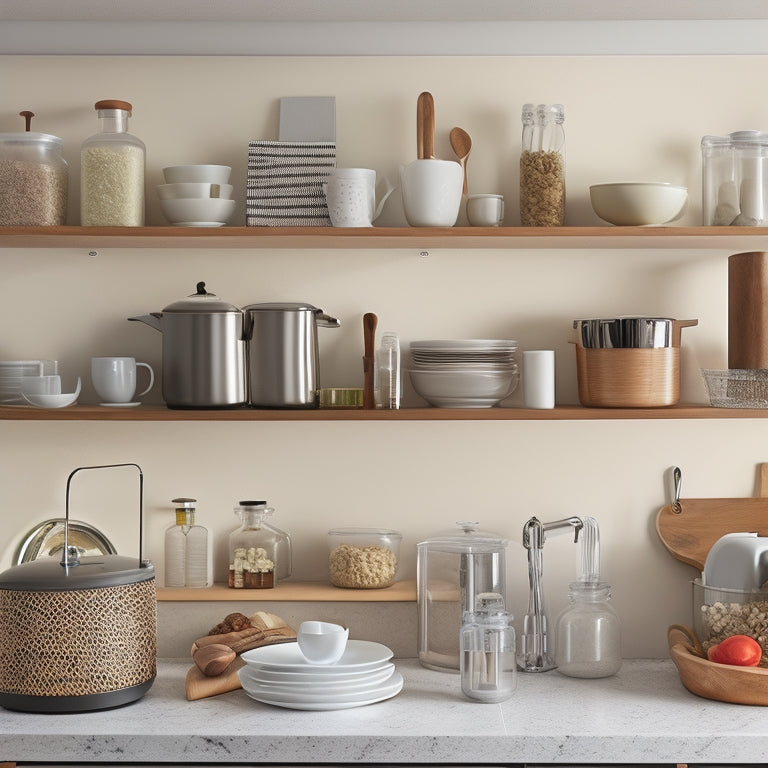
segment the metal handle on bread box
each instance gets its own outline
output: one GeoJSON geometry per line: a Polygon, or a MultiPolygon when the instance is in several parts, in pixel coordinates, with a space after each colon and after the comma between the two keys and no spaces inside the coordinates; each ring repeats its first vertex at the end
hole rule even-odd
{"type": "Polygon", "coordinates": [[[126,467],[136,467],[139,473],[139,568],[144,567],[142,555],[143,527],[143,473],[139,465],[134,463],[125,463],[121,464],[101,465],[75,468],[67,478],[66,489],[64,543],[61,564],[64,568],[80,565],[79,553],[76,547],[69,548],[69,522],[70,490],[71,482],[75,474],[83,470],[126,467]]]}

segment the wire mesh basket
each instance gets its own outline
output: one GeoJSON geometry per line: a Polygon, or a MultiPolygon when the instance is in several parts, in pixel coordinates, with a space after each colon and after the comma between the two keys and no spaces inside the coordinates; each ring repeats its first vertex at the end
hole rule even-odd
{"type": "Polygon", "coordinates": [[[725,370],[701,369],[708,391],[711,405],[715,407],[732,408],[768,408],[768,369],[731,369],[725,370]]]}

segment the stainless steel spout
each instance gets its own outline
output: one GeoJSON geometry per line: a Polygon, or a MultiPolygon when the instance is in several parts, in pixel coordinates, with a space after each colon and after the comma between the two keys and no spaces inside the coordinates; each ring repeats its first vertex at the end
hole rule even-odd
{"type": "Polygon", "coordinates": [[[548,619],[545,609],[542,581],[543,571],[543,547],[547,533],[558,533],[572,528],[574,532],[574,542],[578,542],[579,531],[583,528],[583,521],[577,517],[566,518],[549,523],[541,523],[536,517],[532,517],[523,527],[523,544],[528,551],[528,566],[530,591],[528,612],[524,618],[521,642],[521,652],[518,657],[518,665],[521,670],[528,672],[544,672],[555,668],[552,650],[548,641],[549,630],[548,619]]]}

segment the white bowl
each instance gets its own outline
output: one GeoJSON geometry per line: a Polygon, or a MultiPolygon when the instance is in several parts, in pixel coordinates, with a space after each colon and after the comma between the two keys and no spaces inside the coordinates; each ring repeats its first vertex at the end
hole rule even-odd
{"type": "Polygon", "coordinates": [[[177,183],[158,185],[157,187],[159,198],[162,200],[168,199],[191,198],[215,198],[230,199],[233,189],[233,185],[226,184],[208,183],[198,182],[200,183],[189,182],[185,183],[177,183]]]}
{"type": "Polygon", "coordinates": [[[301,653],[309,663],[321,665],[331,665],[339,661],[344,653],[347,643],[349,630],[337,624],[320,621],[303,621],[300,626],[297,635],[298,646],[301,653]]]}
{"type": "Polygon", "coordinates": [[[162,210],[167,219],[173,224],[179,226],[187,225],[192,226],[220,226],[228,221],[234,211],[235,205],[235,200],[213,198],[183,198],[177,199],[159,200],[162,210]]]}
{"type": "Polygon", "coordinates": [[[687,200],[687,188],[661,182],[627,182],[598,184],[590,186],[590,197],[593,209],[600,218],[615,225],[626,226],[659,225],[672,221],[680,215],[687,200]]]}
{"type": "Polygon", "coordinates": [[[496,405],[513,392],[519,382],[519,374],[517,370],[501,370],[482,368],[469,369],[433,370],[413,369],[409,370],[411,381],[416,392],[429,403],[436,407],[475,408],[484,408],[496,405]]]}
{"type": "Polygon", "coordinates": [[[81,380],[78,376],[76,390],[72,393],[60,394],[27,394],[22,391],[21,395],[28,404],[41,408],[58,408],[70,406],[76,403],[81,390],[81,380]]]}
{"type": "Polygon", "coordinates": [[[222,165],[196,165],[177,165],[164,168],[163,172],[166,183],[182,183],[197,182],[227,184],[231,173],[231,167],[222,165]]]}

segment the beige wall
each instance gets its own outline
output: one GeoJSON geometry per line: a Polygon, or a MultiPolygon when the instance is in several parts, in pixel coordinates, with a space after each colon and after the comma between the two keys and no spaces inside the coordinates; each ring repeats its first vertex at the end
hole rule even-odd
{"type": "MultiPolygon", "coordinates": [[[[199,516],[217,535],[217,572],[221,578],[227,533],[237,525],[230,508],[242,497],[265,497],[277,508],[276,523],[294,535],[296,577],[323,578],[326,529],[349,524],[398,527],[404,534],[404,575],[414,577],[416,541],[467,517],[510,538],[510,591],[516,616],[525,612],[527,581],[521,535],[523,523],[533,514],[546,521],[573,514],[596,516],[602,529],[604,575],[614,584],[615,602],[623,618],[625,656],[664,656],[666,625],[689,619],[690,569],[671,559],[654,531],[655,513],[668,499],[666,475],[673,464],[683,469],[683,494],[692,497],[740,497],[754,494],[755,465],[764,459],[768,422],[747,420],[665,421],[589,422],[267,423],[0,423],[1,566],[8,566],[20,537],[37,521],[62,514],[67,473],[77,466],[126,461],[141,463],[146,478],[146,550],[162,571],[162,531],[171,523],[170,498],[185,494],[199,498],[199,516]]],[[[62,136],[71,174],[71,224],[78,221],[79,143],[98,128],[92,103],[101,98],[124,98],[135,104],[130,129],[147,143],[149,224],[164,224],[154,192],[163,166],[188,161],[232,164],[238,206],[235,223],[243,223],[247,140],[276,138],[280,95],[336,95],[339,165],[370,166],[395,178],[398,165],[415,157],[415,101],[420,90],[431,90],[436,100],[438,154],[451,158],[446,134],[458,124],[474,137],[469,166],[470,191],[502,191],[508,201],[507,225],[516,225],[520,108],[525,101],[561,101],[566,105],[568,224],[598,224],[587,203],[589,183],[614,180],[664,180],[688,185],[691,199],[681,224],[700,223],[700,136],[767,126],[762,93],[765,57],[389,58],[0,57],[0,132],[21,129],[20,109],[34,110],[33,129],[62,136]]],[[[447,337],[513,337],[524,348],[556,349],[558,402],[576,402],[575,363],[568,339],[573,317],[636,313],[700,319],[699,327],[684,331],[683,400],[704,402],[699,367],[726,367],[727,250],[443,250],[430,248],[426,259],[416,249],[343,251],[131,249],[5,249],[0,256],[0,358],[49,357],[60,360],[65,377],[84,377],[84,402],[96,402],[87,377],[91,355],[128,354],[160,367],[161,335],[124,318],[161,308],[192,291],[198,279],[233,304],[286,299],[309,300],[342,320],[340,330],[321,330],[323,382],[327,385],[360,385],[361,315],[369,310],[404,339],[447,337]]],[[[72,513],[104,528],[126,552],[136,546],[134,477],[78,477],[72,513]]],[[[552,538],[545,547],[545,588],[553,614],[563,603],[577,552],[567,538],[552,538]]],[[[393,194],[380,223],[402,224],[399,198],[393,194]]],[[[407,403],[419,402],[408,388],[407,403]]]]}

